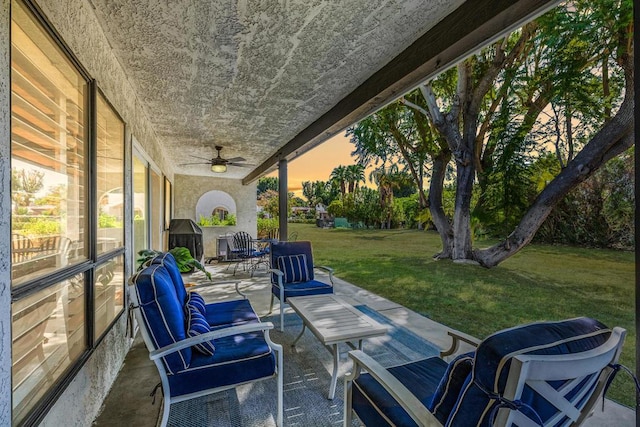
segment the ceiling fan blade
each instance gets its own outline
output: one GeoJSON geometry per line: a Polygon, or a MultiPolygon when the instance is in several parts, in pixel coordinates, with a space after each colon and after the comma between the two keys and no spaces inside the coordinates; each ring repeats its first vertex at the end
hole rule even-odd
{"type": "Polygon", "coordinates": [[[226,159],[228,163],[237,162],[242,162],[246,160],[245,158],[241,157],[233,157],[235,158],[226,159]]]}
{"type": "Polygon", "coordinates": [[[196,165],[209,165],[211,164],[210,160],[209,162],[204,162],[188,163],[178,164],[179,166],[196,165]]]}
{"type": "Polygon", "coordinates": [[[236,163],[230,162],[226,164],[230,166],[241,167],[254,167],[255,165],[250,164],[236,163]]]}
{"type": "Polygon", "coordinates": [[[211,161],[211,159],[209,158],[205,158],[193,155],[190,155],[190,156],[195,158],[204,160],[211,161]]]}

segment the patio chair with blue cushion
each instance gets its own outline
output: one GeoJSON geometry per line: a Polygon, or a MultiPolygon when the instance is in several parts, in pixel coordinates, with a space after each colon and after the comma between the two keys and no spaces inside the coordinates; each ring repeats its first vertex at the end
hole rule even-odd
{"type": "Polygon", "coordinates": [[[269,314],[273,311],[274,298],[278,298],[280,302],[280,331],[284,330],[284,313],[283,306],[290,297],[330,294],[334,292],[333,283],[333,269],[323,266],[314,266],[311,243],[307,241],[297,242],[275,242],[270,245],[272,295],[269,314]],[[329,274],[329,284],[315,279],[314,268],[322,269],[329,274]]]}
{"type": "Polygon", "coordinates": [[[174,258],[168,253],[157,257],[130,279],[130,292],[131,304],[140,328],[141,334],[160,375],[164,406],[161,426],[167,425],[172,404],[218,392],[256,381],[275,377],[277,381],[277,412],[275,423],[282,426],[283,411],[282,347],[272,342],[268,331],[274,327],[271,323],[261,323],[248,300],[244,299],[207,304],[198,293],[186,291],[174,258]]]}
{"type": "Polygon", "coordinates": [[[360,351],[349,352],[354,363],[353,372],[345,377],[345,409],[344,426],[351,426],[352,411],[366,426],[521,426],[579,426],[589,415],[618,368],[617,362],[621,351],[626,331],[618,327],[611,329],[589,317],[561,321],[532,323],[494,333],[479,344],[475,352],[461,355],[448,363],[437,357],[412,362],[386,369],[360,351]]]}

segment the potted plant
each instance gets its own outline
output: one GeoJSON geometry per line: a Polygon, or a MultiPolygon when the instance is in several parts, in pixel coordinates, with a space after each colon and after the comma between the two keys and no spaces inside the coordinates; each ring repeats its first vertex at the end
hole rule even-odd
{"type": "MultiPolygon", "coordinates": [[[[176,261],[178,268],[181,273],[187,273],[191,272],[195,269],[202,271],[211,282],[212,276],[199,261],[193,258],[189,250],[184,247],[176,247],[169,250],[168,252],[172,254],[176,261]]],[[[150,249],[145,249],[138,252],[139,257],[137,260],[139,270],[146,262],[163,253],[164,252],[150,249]]]]}

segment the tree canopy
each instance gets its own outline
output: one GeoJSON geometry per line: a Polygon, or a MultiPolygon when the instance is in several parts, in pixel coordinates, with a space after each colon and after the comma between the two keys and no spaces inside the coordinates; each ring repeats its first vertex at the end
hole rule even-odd
{"type": "Polygon", "coordinates": [[[443,250],[437,257],[475,261],[487,267],[495,266],[528,244],[557,205],[608,161],[624,153],[633,143],[633,43],[632,2],[628,0],[578,0],[564,3],[467,59],[349,129],[348,133],[356,147],[354,153],[361,165],[398,165],[413,177],[419,191],[421,207],[429,207],[432,222],[440,234],[443,250]],[[474,230],[479,222],[503,238],[498,244],[486,249],[473,248],[474,230]],[[455,189],[454,215],[446,215],[443,196],[448,182],[455,189]],[[428,198],[424,193],[422,179],[430,177],[428,198]]]}

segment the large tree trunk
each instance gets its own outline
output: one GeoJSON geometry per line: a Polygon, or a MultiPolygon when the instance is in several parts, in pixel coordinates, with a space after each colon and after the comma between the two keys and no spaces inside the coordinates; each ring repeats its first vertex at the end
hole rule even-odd
{"type": "Polygon", "coordinates": [[[447,166],[451,158],[451,153],[447,151],[443,151],[438,156],[433,158],[433,165],[429,191],[429,207],[432,219],[441,239],[443,250],[438,254],[433,257],[437,259],[446,259],[451,258],[453,247],[453,231],[444,211],[442,201],[444,180],[445,180],[447,166]]]}
{"type": "MultiPolygon", "coordinates": [[[[467,260],[472,259],[473,254],[472,249],[472,241],[470,221],[471,203],[473,185],[475,177],[475,170],[474,166],[472,148],[468,148],[468,142],[474,139],[467,137],[465,140],[465,146],[455,155],[457,171],[456,187],[455,208],[453,221],[454,243],[452,258],[454,260],[467,260]]],[[[474,132],[471,136],[476,136],[474,132]]]]}
{"type": "Polygon", "coordinates": [[[505,240],[489,248],[475,251],[473,258],[485,267],[493,267],[517,252],[531,241],[539,228],[543,223],[557,203],[571,190],[590,176],[602,165],[631,147],[634,141],[634,120],[633,116],[634,106],[632,79],[627,79],[626,96],[624,101],[616,116],[607,122],[604,126],[547,187],[540,194],[524,216],[514,232],[505,240]]]}

